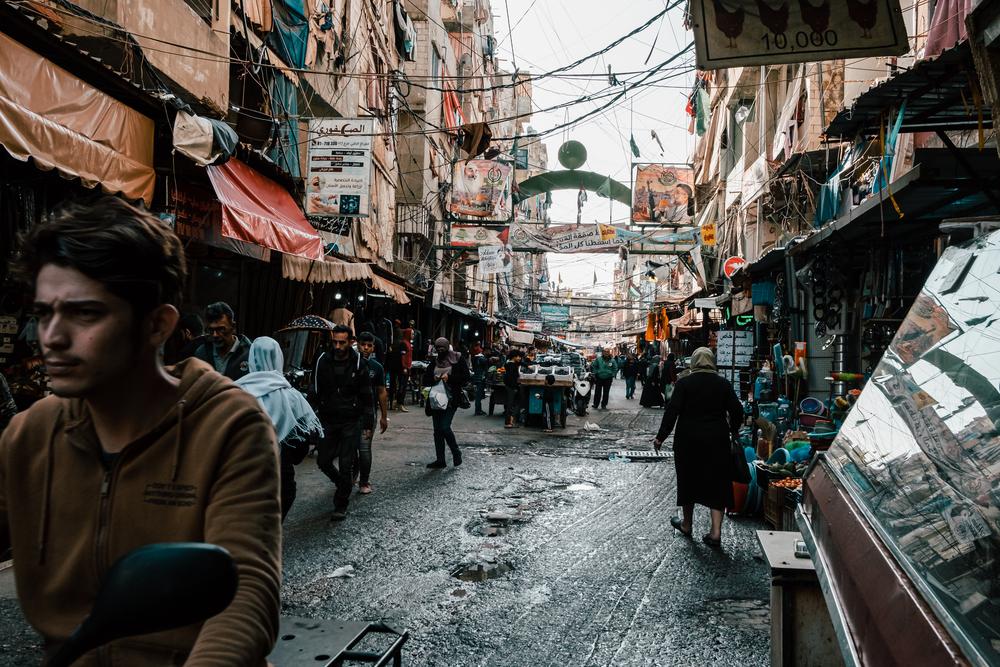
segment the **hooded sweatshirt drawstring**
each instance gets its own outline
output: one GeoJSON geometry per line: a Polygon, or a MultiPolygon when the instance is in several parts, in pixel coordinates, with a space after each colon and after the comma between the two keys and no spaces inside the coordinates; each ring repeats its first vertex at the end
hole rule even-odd
{"type": "Polygon", "coordinates": [[[171,482],[176,482],[181,457],[184,408],[186,401],[182,399],[177,404],[178,421],[176,435],[174,457],[171,474],[171,482]]]}
{"type": "Polygon", "coordinates": [[[54,430],[51,434],[47,446],[46,461],[44,483],[44,490],[42,510],[42,515],[39,532],[38,551],[38,561],[40,565],[44,564],[45,558],[45,552],[49,523],[49,519],[51,504],[51,499],[54,471],[54,452],[56,435],[57,431],[54,430]]]}

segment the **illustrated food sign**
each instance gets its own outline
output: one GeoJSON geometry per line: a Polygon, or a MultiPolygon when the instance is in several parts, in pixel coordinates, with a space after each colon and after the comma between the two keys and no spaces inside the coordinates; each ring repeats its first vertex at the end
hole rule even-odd
{"type": "Polygon", "coordinates": [[[883,55],[901,55],[910,50],[899,0],[691,0],[690,12],[695,37],[697,69],[708,70],[740,66],[792,63],[883,55]]]}
{"type": "Polygon", "coordinates": [[[452,188],[450,197],[449,210],[453,216],[460,218],[474,218],[496,221],[505,221],[509,219],[512,208],[512,199],[511,184],[513,170],[511,165],[489,160],[468,160],[454,164],[452,188]]]}
{"type": "Polygon", "coordinates": [[[373,119],[326,118],[311,120],[309,126],[309,158],[306,191],[305,212],[308,217],[353,216],[367,216],[369,212],[369,189],[370,185],[373,119]]]}
{"type": "Polygon", "coordinates": [[[633,192],[632,221],[636,223],[650,223],[680,226],[691,225],[695,213],[694,180],[693,169],[687,165],[637,164],[633,192]]]}

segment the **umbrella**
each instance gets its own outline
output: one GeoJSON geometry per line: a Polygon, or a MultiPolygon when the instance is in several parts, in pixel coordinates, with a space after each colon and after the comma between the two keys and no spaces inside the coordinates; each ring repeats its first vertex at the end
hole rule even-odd
{"type": "Polygon", "coordinates": [[[293,320],[285,327],[279,330],[280,332],[295,331],[308,331],[315,330],[319,331],[328,330],[332,330],[336,325],[332,322],[324,318],[314,315],[304,315],[293,320]]]}

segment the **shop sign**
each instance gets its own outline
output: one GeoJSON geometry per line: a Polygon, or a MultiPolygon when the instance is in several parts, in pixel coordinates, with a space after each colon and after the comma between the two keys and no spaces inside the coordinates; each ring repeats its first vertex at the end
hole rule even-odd
{"type": "Polygon", "coordinates": [[[485,220],[502,221],[509,221],[512,208],[512,190],[511,183],[513,170],[510,164],[489,160],[470,160],[456,162],[453,169],[453,177],[448,209],[451,214],[458,218],[476,218],[485,220]]]}
{"type": "Polygon", "coordinates": [[[543,329],[543,322],[539,319],[518,319],[517,328],[522,331],[537,333],[541,332],[543,329]]]}
{"type": "Polygon", "coordinates": [[[695,39],[697,69],[707,70],[758,65],[820,61],[873,56],[899,56],[910,49],[899,0],[801,0],[797,2],[769,0],[691,0],[689,14],[695,39]]]}
{"type": "Polygon", "coordinates": [[[723,266],[723,273],[727,279],[731,279],[738,269],[746,265],[747,261],[743,258],[734,256],[726,260],[723,266]]]}
{"type": "Polygon", "coordinates": [[[369,216],[369,192],[371,176],[374,119],[323,118],[309,121],[308,171],[306,180],[305,211],[307,217],[318,216],[369,216]]]}
{"type": "Polygon", "coordinates": [[[698,298],[693,300],[693,305],[695,309],[713,309],[718,307],[717,303],[715,298],[698,298]]]}
{"type": "Polygon", "coordinates": [[[633,189],[632,222],[682,226],[691,225],[695,214],[694,179],[694,171],[690,165],[644,164],[637,165],[633,189]]]}
{"type": "Polygon", "coordinates": [[[178,236],[197,241],[205,245],[222,249],[230,252],[266,262],[270,261],[270,250],[258,245],[223,236],[221,232],[222,223],[221,206],[213,192],[196,185],[179,185],[173,192],[174,212],[158,212],[157,216],[171,227],[178,236]]]}
{"type": "Polygon", "coordinates": [[[501,245],[492,245],[488,246],[479,246],[478,251],[479,260],[478,263],[478,269],[480,276],[490,276],[498,274],[510,274],[512,270],[512,252],[509,246],[501,245]]]}
{"type": "Polygon", "coordinates": [[[550,328],[557,329],[563,329],[568,327],[570,316],[570,307],[553,304],[541,304],[540,311],[544,325],[550,328]]]}
{"type": "Polygon", "coordinates": [[[716,246],[716,223],[706,223],[700,228],[702,245],[707,246],[716,246]]]}
{"type": "Polygon", "coordinates": [[[726,330],[717,332],[717,366],[722,367],[749,367],[753,354],[753,332],[749,330],[726,330]]]}

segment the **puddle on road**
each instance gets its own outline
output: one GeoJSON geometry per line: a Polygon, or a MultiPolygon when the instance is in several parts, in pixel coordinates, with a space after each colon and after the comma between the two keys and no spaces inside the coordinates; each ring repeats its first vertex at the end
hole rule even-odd
{"type": "Polygon", "coordinates": [[[498,578],[514,570],[512,564],[502,562],[500,563],[477,563],[460,565],[451,572],[451,576],[463,581],[470,582],[480,582],[498,578]]]}
{"type": "Polygon", "coordinates": [[[721,599],[708,602],[705,610],[711,622],[721,623],[739,628],[755,631],[770,632],[770,610],[768,601],[753,599],[721,599]]]}
{"type": "Polygon", "coordinates": [[[588,483],[575,483],[566,487],[566,491],[582,492],[596,490],[598,486],[588,483]]]}

